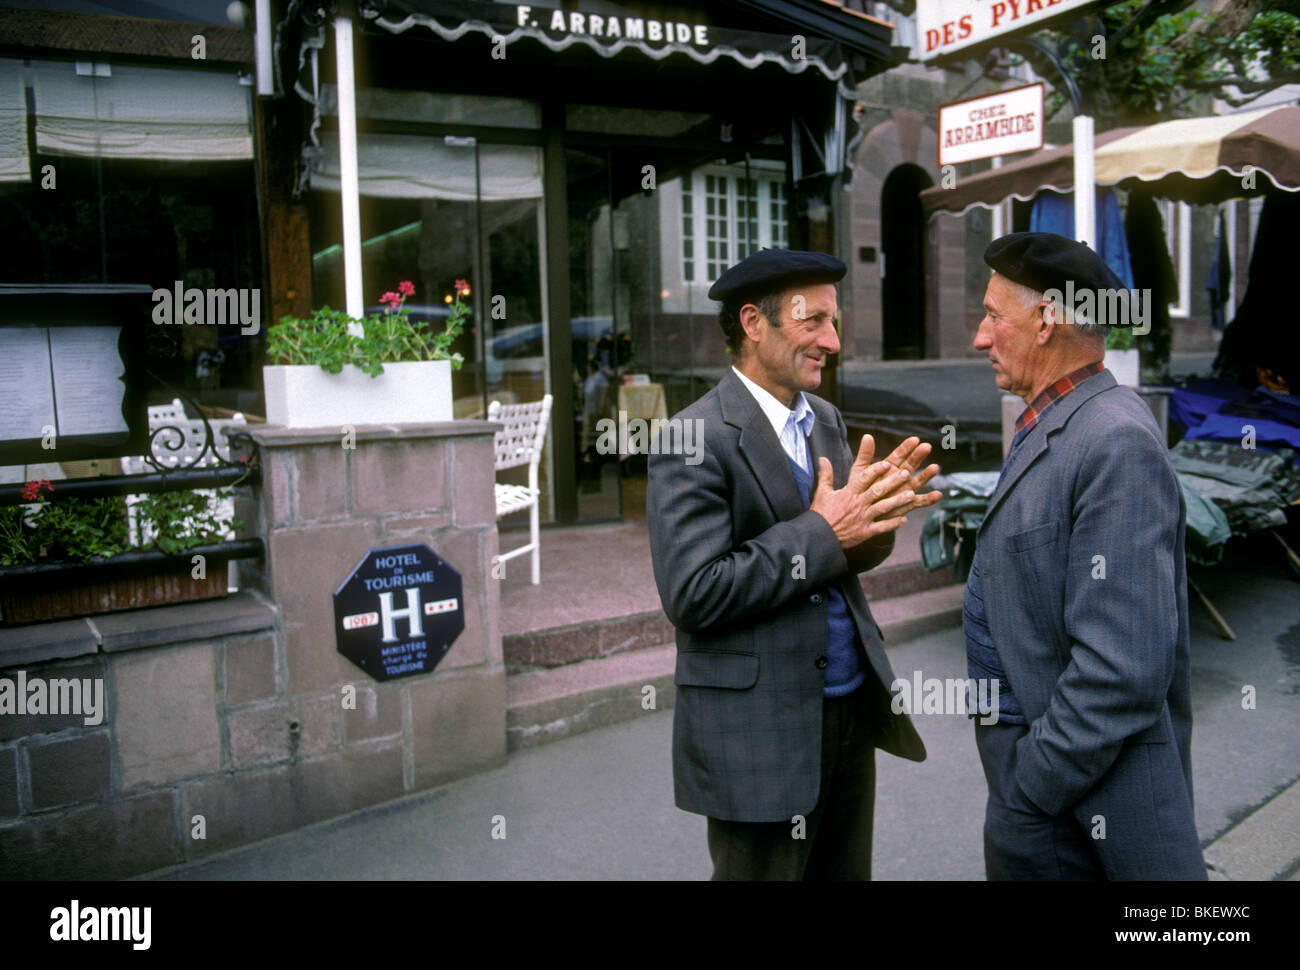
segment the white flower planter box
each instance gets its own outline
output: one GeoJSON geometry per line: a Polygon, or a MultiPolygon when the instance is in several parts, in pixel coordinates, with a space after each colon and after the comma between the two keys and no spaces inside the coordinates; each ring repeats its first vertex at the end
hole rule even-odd
{"type": "Polygon", "coordinates": [[[1119,384],[1137,388],[1140,384],[1140,353],[1136,348],[1127,350],[1105,350],[1104,367],[1112,373],[1119,384]]]}
{"type": "Polygon", "coordinates": [[[347,425],[441,422],[453,420],[451,362],[442,360],[386,363],[382,374],[372,378],[355,365],[346,365],[340,374],[329,374],[317,365],[269,365],[263,367],[267,423],[293,428],[332,427],[347,425]]]}

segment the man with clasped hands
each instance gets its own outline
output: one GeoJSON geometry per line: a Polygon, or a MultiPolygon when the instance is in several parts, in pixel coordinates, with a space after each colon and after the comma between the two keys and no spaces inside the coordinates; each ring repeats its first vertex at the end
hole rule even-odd
{"type": "Polygon", "coordinates": [[[725,271],[708,293],[723,304],[720,321],[734,360],[719,384],[676,417],[703,421],[703,461],[693,465],[661,448],[650,456],[647,508],[655,578],[665,611],[677,630],[673,756],[675,799],[679,808],[708,816],[708,841],[716,879],[869,879],[877,747],[913,761],[925,760],[925,748],[907,716],[893,714],[887,687],[895,679],[857,575],[885,561],[907,513],[938,502],[938,491],[922,492],[939,467],[919,469],[931,448],[910,437],[883,461],[874,461],[874,440],[866,435],[854,457],[839,410],[814,394],[830,355],[838,351],[836,286],[847,267],[824,254],[764,249],[725,271]]]}

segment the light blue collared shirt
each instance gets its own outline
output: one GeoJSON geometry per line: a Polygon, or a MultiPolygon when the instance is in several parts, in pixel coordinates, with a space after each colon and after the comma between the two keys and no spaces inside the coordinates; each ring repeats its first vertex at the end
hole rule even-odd
{"type": "Polygon", "coordinates": [[[796,396],[794,409],[787,408],[776,397],[743,374],[733,366],[732,369],[754,396],[764,414],[771,424],[787,455],[806,473],[813,474],[807,439],[815,423],[815,414],[802,391],[796,396]]]}

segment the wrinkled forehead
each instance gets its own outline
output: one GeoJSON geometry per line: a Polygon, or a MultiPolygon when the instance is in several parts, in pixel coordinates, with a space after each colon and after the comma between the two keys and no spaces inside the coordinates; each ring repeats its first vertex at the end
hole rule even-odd
{"type": "Polygon", "coordinates": [[[984,296],[984,305],[988,308],[1003,309],[1023,306],[1026,302],[1026,297],[1032,296],[1033,292],[1029,288],[1015,282],[995,270],[990,277],[984,296]]]}
{"type": "Polygon", "coordinates": [[[784,315],[793,316],[797,319],[818,316],[835,316],[838,311],[837,292],[837,284],[826,282],[807,282],[792,284],[778,294],[784,315]],[[799,310],[798,316],[793,312],[799,310]]]}

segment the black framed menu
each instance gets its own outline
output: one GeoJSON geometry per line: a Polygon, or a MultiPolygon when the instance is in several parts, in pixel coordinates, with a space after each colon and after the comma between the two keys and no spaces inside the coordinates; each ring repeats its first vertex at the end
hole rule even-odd
{"type": "Polygon", "coordinates": [[[146,285],[0,285],[0,465],[33,464],[147,453],[149,435],[146,404],[145,340],[153,303],[152,288],[146,285]]]}

